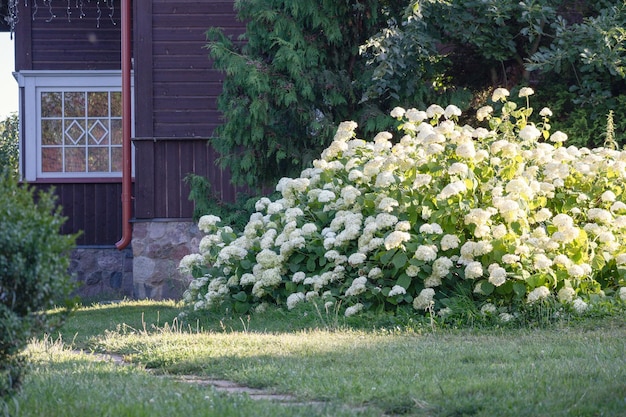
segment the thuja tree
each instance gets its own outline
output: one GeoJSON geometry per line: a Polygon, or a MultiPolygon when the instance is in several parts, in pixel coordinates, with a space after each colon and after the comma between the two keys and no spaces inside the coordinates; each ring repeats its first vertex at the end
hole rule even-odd
{"type": "Polygon", "coordinates": [[[365,62],[359,53],[359,45],[383,27],[393,10],[380,0],[241,0],[235,4],[239,19],[247,22],[245,35],[234,41],[217,28],[208,30],[208,48],[215,67],[225,72],[223,90],[217,105],[224,115],[224,123],[216,129],[212,144],[222,155],[221,164],[231,170],[234,183],[254,186],[273,181],[285,175],[293,175],[313,160],[332,139],[333,133],[340,122],[349,118],[365,119],[368,109],[357,110],[363,94],[363,81],[372,78],[366,76],[365,62]]]}

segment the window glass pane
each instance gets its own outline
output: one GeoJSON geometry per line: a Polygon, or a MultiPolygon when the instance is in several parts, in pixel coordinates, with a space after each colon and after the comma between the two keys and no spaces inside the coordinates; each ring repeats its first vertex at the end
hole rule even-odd
{"type": "Polygon", "coordinates": [[[122,121],[119,119],[112,119],[111,122],[111,140],[112,144],[121,145],[122,143],[122,121]]]}
{"type": "Polygon", "coordinates": [[[64,92],[64,98],[65,112],[64,116],[69,117],[85,117],[85,92],[64,92]]]}
{"type": "Polygon", "coordinates": [[[41,92],[41,113],[42,117],[62,117],[62,101],[60,92],[41,92]]]}
{"type": "Polygon", "coordinates": [[[42,120],[41,124],[42,130],[42,145],[61,145],[63,140],[62,120],[42,120]]]}
{"type": "Polygon", "coordinates": [[[109,144],[109,131],[107,127],[109,121],[105,119],[95,119],[88,121],[89,145],[101,145],[101,146],[109,144]]]}
{"type": "Polygon", "coordinates": [[[69,174],[74,177],[81,174],[96,176],[100,174],[121,173],[122,169],[122,96],[120,91],[90,91],[86,89],[79,91],[69,85],[66,89],[60,88],[56,91],[44,91],[40,93],[40,114],[38,143],[40,148],[39,172],[69,174]]]}
{"type": "Polygon", "coordinates": [[[109,92],[89,92],[88,95],[88,111],[87,113],[88,117],[108,117],[109,109],[109,105],[108,100],[109,92]]]}
{"type": "Polygon", "coordinates": [[[82,120],[76,119],[65,119],[65,145],[85,145],[85,129],[82,120]]]}
{"type": "Polygon", "coordinates": [[[110,93],[111,97],[111,117],[121,117],[122,115],[122,103],[121,92],[112,92],[110,93]]]}
{"type": "Polygon", "coordinates": [[[122,170],[122,147],[112,147],[111,150],[111,160],[112,164],[111,169],[114,172],[121,172],[122,170]]]}
{"type": "Polygon", "coordinates": [[[65,172],[85,172],[85,147],[65,147],[65,172]]]}
{"type": "Polygon", "coordinates": [[[42,148],[42,172],[62,172],[62,148],[42,148]]]}
{"type": "Polygon", "coordinates": [[[109,172],[109,147],[90,147],[88,151],[89,153],[88,159],[90,172],[109,172]]]}

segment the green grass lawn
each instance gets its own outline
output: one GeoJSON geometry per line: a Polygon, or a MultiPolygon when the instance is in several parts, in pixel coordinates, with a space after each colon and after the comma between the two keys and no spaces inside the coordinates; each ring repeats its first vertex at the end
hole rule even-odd
{"type": "Polygon", "coordinates": [[[266,416],[507,416],[626,416],[626,314],[619,312],[608,317],[561,321],[538,328],[533,327],[441,329],[423,325],[402,326],[363,320],[347,323],[343,318],[304,309],[290,312],[274,311],[248,317],[224,317],[214,314],[201,320],[183,323],[176,319],[180,307],[174,303],[136,302],[117,305],[100,305],[78,310],[56,336],[31,343],[31,368],[20,395],[4,404],[4,413],[13,416],[266,416]],[[193,375],[226,379],[251,387],[295,396],[301,404],[281,404],[219,393],[209,387],[177,382],[173,375],[193,375]],[[121,354],[131,366],[99,361],[87,354],[79,355],[69,352],[69,348],[121,354]]]}

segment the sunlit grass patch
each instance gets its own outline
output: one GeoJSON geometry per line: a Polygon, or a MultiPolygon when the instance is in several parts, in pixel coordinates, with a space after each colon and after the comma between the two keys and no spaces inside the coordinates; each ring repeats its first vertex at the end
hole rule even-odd
{"type": "Polygon", "coordinates": [[[626,314],[618,308],[611,313],[553,320],[542,325],[491,326],[480,324],[458,328],[443,327],[428,320],[412,321],[402,317],[344,317],[318,311],[305,304],[289,312],[278,309],[259,314],[239,316],[216,312],[183,320],[178,317],[179,311],[173,303],[126,302],[115,306],[92,306],[79,310],[61,331],[62,340],[56,336],[32,343],[29,350],[32,366],[22,394],[4,406],[10,415],[140,415],[253,415],[329,415],[500,416],[523,417],[550,416],[622,416],[626,405],[626,314]],[[201,380],[219,378],[264,391],[296,397],[304,406],[287,406],[230,397],[199,385],[186,385],[173,379],[189,374],[201,380]],[[128,366],[100,360],[92,354],[78,355],[69,348],[121,355],[128,366]],[[45,408],[56,411],[41,414],[45,408]]]}
{"type": "Polygon", "coordinates": [[[168,378],[158,378],[139,366],[120,366],[112,362],[102,361],[88,354],[78,354],[70,350],[59,341],[54,341],[32,342],[28,352],[32,359],[32,365],[22,392],[12,400],[0,401],[0,415],[15,417],[38,416],[54,417],[81,416],[127,416],[138,417],[205,416],[209,415],[222,417],[247,416],[375,416],[380,414],[375,410],[353,410],[336,403],[322,404],[282,404],[261,400],[253,400],[244,395],[229,395],[221,394],[209,387],[178,382],[168,378]]]}

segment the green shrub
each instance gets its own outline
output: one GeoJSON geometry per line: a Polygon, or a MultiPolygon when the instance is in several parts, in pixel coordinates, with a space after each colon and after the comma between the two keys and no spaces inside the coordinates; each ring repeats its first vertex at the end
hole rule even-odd
{"type": "Polygon", "coordinates": [[[229,202],[221,200],[213,193],[211,184],[208,178],[191,173],[184,178],[190,189],[188,199],[194,202],[194,207],[193,220],[197,222],[203,215],[212,214],[219,216],[224,224],[237,228],[243,228],[247,222],[250,215],[254,210],[254,204],[260,196],[254,197],[244,193],[239,193],[235,202],[229,202]]]}
{"type": "MultiPolygon", "coordinates": [[[[470,304],[479,313],[508,320],[529,304],[557,302],[578,313],[597,301],[626,299],[626,207],[624,189],[626,185],[626,151],[606,148],[588,149],[562,145],[568,136],[560,131],[550,133],[551,110],[543,108],[531,123],[532,108],[508,101],[509,91],[499,88],[491,99],[502,110],[497,115],[491,106],[479,109],[477,116],[485,128],[457,124],[461,111],[455,106],[431,106],[425,111],[396,108],[390,114],[401,123],[399,139],[387,132],[378,133],[371,143],[355,138],[356,122],[343,122],[332,143],[310,169],[303,171],[299,179],[283,178],[276,187],[283,197],[277,201],[261,198],[242,233],[236,233],[229,227],[219,227],[220,219],[211,215],[200,218],[199,227],[208,234],[200,243],[200,253],[189,255],[181,261],[181,267],[195,274],[184,299],[197,310],[222,305],[240,312],[269,303],[292,307],[305,300],[320,300],[325,306],[341,304],[347,316],[365,310],[378,311],[412,307],[419,312],[437,312],[443,315],[465,313],[454,309],[470,304]]],[[[519,98],[528,103],[532,88],[521,89],[519,98]]]]}
{"type": "Polygon", "coordinates": [[[46,315],[45,310],[55,306],[71,307],[69,296],[73,287],[68,274],[69,252],[74,245],[75,236],[59,235],[60,228],[65,220],[60,214],[60,208],[55,208],[55,199],[51,193],[41,193],[35,194],[32,188],[18,183],[14,175],[5,169],[0,175],[0,394],[0,398],[9,395],[19,386],[24,367],[24,361],[21,354],[28,340],[37,331],[51,331],[61,324],[65,315],[55,315],[54,319],[46,315]]]}
{"type": "Polygon", "coordinates": [[[18,169],[19,147],[18,142],[19,138],[18,131],[18,126],[19,120],[17,114],[14,114],[9,116],[4,120],[0,122],[0,169],[7,167],[12,173],[17,173],[18,169]]]}

